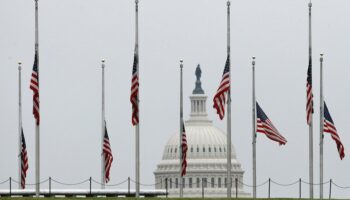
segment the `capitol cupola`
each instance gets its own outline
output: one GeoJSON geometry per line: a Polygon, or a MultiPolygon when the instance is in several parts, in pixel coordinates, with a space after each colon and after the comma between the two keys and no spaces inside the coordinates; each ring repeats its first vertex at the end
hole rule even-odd
{"type": "Polygon", "coordinates": [[[189,123],[210,123],[212,122],[208,120],[208,117],[206,109],[206,103],[207,97],[201,85],[201,73],[202,75],[201,69],[199,63],[198,65],[195,72],[196,77],[195,88],[192,93],[190,97],[191,105],[191,110],[190,119],[186,122],[189,123]]]}
{"type": "MultiPolygon", "coordinates": [[[[183,179],[184,185],[183,193],[185,197],[201,197],[202,193],[202,186],[205,187],[205,196],[210,197],[226,197],[227,193],[227,147],[226,133],[213,125],[211,120],[208,119],[207,108],[206,104],[207,98],[202,87],[201,77],[202,72],[199,64],[195,71],[196,78],[195,87],[190,97],[191,106],[191,110],[189,118],[185,123],[188,149],[187,154],[187,172],[183,179]]],[[[180,180],[179,173],[179,132],[175,131],[166,144],[164,148],[162,159],[159,163],[154,173],[156,185],[156,189],[166,189],[166,186],[171,197],[178,197],[180,180]]],[[[234,147],[232,144],[231,151],[231,174],[230,181],[238,180],[238,195],[241,197],[246,197],[250,194],[244,192],[242,183],[244,172],[237,158],[234,147]]],[[[231,193],[236,194],[234,186],[231,193]]],[[[174,121],[174,124],[178,124],[178,121],[174,121]]]]}

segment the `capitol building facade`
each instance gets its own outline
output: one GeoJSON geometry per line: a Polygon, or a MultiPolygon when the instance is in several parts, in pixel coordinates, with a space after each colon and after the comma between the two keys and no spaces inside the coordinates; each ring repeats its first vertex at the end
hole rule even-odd
{"type": "MultiPolygon", "coordinates": [[[[182,181],[184,186],[183,191],[184,197],[202,197],[202,186],[204,189],[206,197],[227,197],[227,166],[226,133],[219,129],[213,126],[212,121],[208,119],[206,103],[207,98],[201,86],[201,70],[199,64],[196,70],[197,81],[195,89],[190,97],[191,105],[191,112],[189,120],[185,121],[185,125],[188,148],[187,155],[187,172],[182,181]]],[[[154,173],[156,185],[156,189],[168,189],[169,196],[178,197],[180,192],[179,185],[181,181],[179,175],[180,171],[179,164],[179,149],[180,137],[178,131],[169,139],[164,149],[162,159],[159,163],[154,173]]],[[[231,179],[232,185],[232,196],[236,195],[236,178],[237,180],[238,196],[243,197],[250,195],[244,192],[242,183],[244,172],[237,158],[233,145],[231,149],[232,165],[231,171],[232,175],[231,179]]]]}

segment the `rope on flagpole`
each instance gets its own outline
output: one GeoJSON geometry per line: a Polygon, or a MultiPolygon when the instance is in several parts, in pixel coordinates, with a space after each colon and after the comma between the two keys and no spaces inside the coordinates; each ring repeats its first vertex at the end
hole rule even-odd
{"type": "Polygon", "coordinates": [[[350,186],[341,186],[337,184],[333,181],[332,180],[332,184],[337,187],[341,189],[350,189],[350,186]]]}
{"type": "Polygon", "coordinates": [[[331,181],[327,181],[322,183],[312,183],[312,184],[308,182],[301,180],[302,183],[309,185],[319,185],[324,184],[322,185],[327,184],[331,181]]]}
{"type": "Polygon", "coordinates": [[[129,180],[127,179],[126,179],[118,183],[112,184],[104,184],[93,179],[92,178],[92,182],[97,183],[95,184],[103,185],[107,187],[109,187],[118,186],[123,184],[129,180]]]}
{"type": "Polygon", "coordinates": [[[277,182],[271,179],[271,182],[279,186],[291,186],[299,183],[299,180],[296,181],[288,184],[280,183],[277,182]]]}
{"type": "MultiPolygon", "coordinates": [[[[255,187],[258,187],[262,186],[268,183],[269,181],[270,180],[266,180],[266,181],[260,184],[256,185],[255,187]]],[[[247,187],[254,187],[253,185],[251,185],[245,184],[245,183],[238,180],[238,182],[242,184],[247,187]]]]}
{"type": "MultiPolygon", "coordinates": [[[[138,183],[143,186],[153,186],[161,184],[161,181],[153,184],[142,183],[138,183]]],[[[130,181],[136,184],[137,182],[134,180],[130,178],[130,181]]]]}
{"type": "Polygon", "coordinates": [[[80,182],[74,183],[64,183],[60,181],[56,180],[52,178],[51,180],[56,183],[63,185],[70,186],[79,185],[87,182],[91,179],[87,179],[80,182]]]}
{"type": "MultiPolygon", "coordinates": [[[[28,186],[32,186],[37,184],[35,183],[27,183],[24,185],[28,186]]],[[[41,184],[42,184],[50,180],[48,179],[50,178],[43,180],[40,182],[38,183],[41,184]]],[[[20,182],[14,179],[11,179],[11,181],[15,183],[20,184],[20,182]]]]}
{"type": "Polygon", "coordinates": [[[0,185],[3,184],[7,183],[9,180],[9,178],[5,180],[1,182],[0,181],[0,185]]]}

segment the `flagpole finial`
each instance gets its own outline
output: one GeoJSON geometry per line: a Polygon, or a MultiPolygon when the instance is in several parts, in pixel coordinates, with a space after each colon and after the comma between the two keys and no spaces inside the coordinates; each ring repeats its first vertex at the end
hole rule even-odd
{"type": "Polygon", "coordinates": [[[183,68],[183,59],[180,59],[180,68],[183,68]]]}
{"type": "Polygon", "coordinates": [[[227,6],[230,6],[230,1],[228,0],[227,2],[227,6]]]}
{"type": "Polygon", "coordinates": [[[253,56],[252,59],[252,61],[253,59],[252,64],[255,65],[255,58],[257,57],[253,56]]]}
{"type": "Polygon", "coordinates": [[[138,4],[139,2],[139,0],[135,0],[135,3],[138,4]]]}
{"type": "Polygon", "coordinates": [[[311,0],[310,1],[308,5],[311,9],[312,6],[312,4],[311,0]]]}
{"type": "Polygon", "coordinates": [[[320,56],[320,62],[323,62],[323,55],[325,54],[321,53],[320,56]]]}
{"type": "Polygon", "coordinates": [[[106,67],[105,66],[105,59],[103,59],[101,60],[102,64],[102,68],[106,67]]]}
{"type": "Polygon", "coordinates": [[[22,62],[20,61],[18,61],[18,66],[19,64],[18,68],[19,72],[22,68],[21,66],[22,62]]]}

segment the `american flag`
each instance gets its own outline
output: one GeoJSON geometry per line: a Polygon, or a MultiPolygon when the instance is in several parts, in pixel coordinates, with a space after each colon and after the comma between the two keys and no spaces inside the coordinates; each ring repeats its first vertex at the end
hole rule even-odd
{"type": "Polygon", "coordinates": [[[257,132],[263,133],[264,134],[270,139],[277,142],[281,145],[285,145],[287,141],[278,131],[274,126],[270,120],[264,112],[257,102],[256,101],[257,113],[257,132]]]}
{"type": "Polygon", "coordinates": [[[221,82],[213,99],[213,106],[216,110],[221,120],[224,118],[225,112],[225,108],[226,100],[228,93],[230,89],[230,58],[228,54],[221,82]]]}
{"type": "Polygon", "coordinates": [[[113,160],[113,157],[111,148],[108,134],[106,125],[106,121],[105,124],[105,129],[103,145],[103,153],[104,159],[105,175],[105,179],[106,183],[108,183],[110,179],[110,171],[113,160]]]}
{"type": "Polygon", "coordinates": [[[183,123],[182,136],[182,141],[181,145],[182,149],[182,161],[181,176],[185,176],[186,175],[187,161],[187,152],[188,148],[187,144],[186,133],[184,124],[183,123]]]}
{"type": "Polygon", "coordinates": [[[306,86],[307,98],[306,108],[307,118],[307,122],[310,126],[312,119],[312,115],[314,111],[313,108],[313,101],[312,84],[312,62],[310,57],[309,59],[309,64],[307,74],[307,82],[306,86]]]}
{"type": "Polygon", "coordinates": [[[30,88],[33,92],[33,113],[34,117],[36,120],[36,124],[38,125],[40,124],[40,120],[39,99],[39,80],[38,57],[37,53],[35,53],[35,57],[33,67],[32,75],[30,84],[30,88]]]}
{"type": "Polygon", "coordinates": [[[139,122],[139,109],[138,105],[139,91],[139,86],[138,67],[138,55],[135,50],[132,73],[131,90],[131,94],[130,99],[132,106],[132,123],[133,125],[137,125],[139,122]]]}
{"type": "Polygon", "coordinates": [[[340,159],[343,159],[345,157],[344,148],[343,144],[342,143],[338,134],[337,135],[337,130],[329,112],[325,102],[324,103],[324,124],[323,128],[324,132],[330,133],[332,138],[336,143],[337,147],[340,157],[340,159]]]}
{"type": "Polygon", "coordinates": [[[21,131],[21,156],[21,188],[24,189],[25,189],[26,178],[27,174],[28,166],[28,159],[26,147],[26,144],[24,136],[23,129],[21,131]]]}

